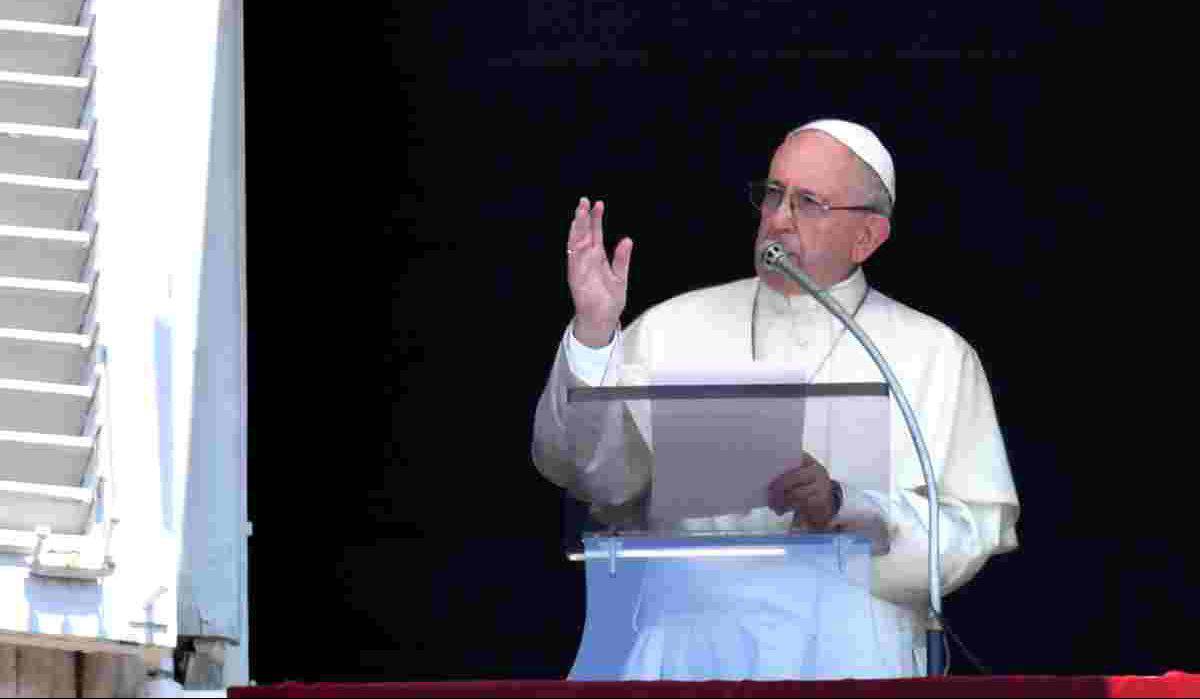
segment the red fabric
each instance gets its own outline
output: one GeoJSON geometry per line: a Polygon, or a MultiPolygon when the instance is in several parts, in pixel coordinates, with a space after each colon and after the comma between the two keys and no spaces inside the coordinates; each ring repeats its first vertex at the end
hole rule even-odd
{"type": "Polygon", "coordinates": [[[1160,677],[1099,677],[1011,676],[924,678],[892,680],[805,682],[792,681],[780,682],[577,682],[555,681],[493,681],[341,684],[337,683],[304,684],[291,682],[265,686],[228,688],[230,698],[286,697],[616,697],[651,698],[664,697],[1079,697],[1200,697],[1200,675],[1172,672],[1160,677]]]}

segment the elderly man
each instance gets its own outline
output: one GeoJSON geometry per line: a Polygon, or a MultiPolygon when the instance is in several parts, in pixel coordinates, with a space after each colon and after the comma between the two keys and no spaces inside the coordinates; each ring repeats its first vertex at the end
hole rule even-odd
{"type": "MultiPolygon", "coordinates": [[[[817,284],[829,290],[877,343],[911,400],[927,442],[939,486],[943,589],[949,593],[972,578],[992,555],[1015,549],[1018,502],[986,377],[975,351],[949,327],[868,287],[861,265],[888,239],[896,184],[891,156],[870,129],[840,120],[819,120],[792,130],[773,154],[767,180],[753,187],[752,199],[761,211],[754,254],[757,276],[684,294],[651,308],[625,330],[620,329],[634,243],[623,238],[609,262],[603,243],[604,202],[579,201],[567,240],[567,277],[575,308],[536,411],[532,453],[535,466],[547,478],[591,505],[594,515],[605,521],[645,524],[645,502],[654,471],[650,443],[632,410],[616,402],[603,407],[565,404],[565,387],[638,382],[629,374],[678,359],[724,361],[740,359],[789,363],[804,369],[813,383],[880,381],[877,368],[842,324],[792,281],[759,265],[756,252],[769,242],[780,242],[817,284]]],[[[892,677],[924,674],[923,618],[927,610],[927,503],[920,464],[898,410],[893,410],[891,437],[892,488],[889,492],[862,490],[831,480],[828,468],[808,454],[796,454],[795,466],[768,485],[767,508],[713,520],[712,529],[837,531],[860,530],[874,540],[870,634],[901,640],[857,665],[814,668],[799,656],[815,657],[803,630],[739,621],[732,628],[716,622],[687,630],[642,626],[624,676],[634,679],[765,679],[842,676],[892,677]]],[[[861,639],[843,639],[840,655],[854,654],[861,639]]]]}

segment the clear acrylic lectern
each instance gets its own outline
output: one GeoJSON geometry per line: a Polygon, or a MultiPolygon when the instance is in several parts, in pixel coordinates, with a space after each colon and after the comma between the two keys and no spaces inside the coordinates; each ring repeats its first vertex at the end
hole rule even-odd
{"type": "Polygon", "coordinates": [[[828,679],[887,675],[881,669],[903,664],[905,629],[882,628],[876,620],[871,592],[873,542],[870,525],[858,528],[854,522],[886,521],[890,490],[890,405],[886,384],[699,383],[693,375],[656,373],[653,385],[567,388],[566,425],[575,453],[579,490],[593,493],[590,512],[570,546],[569,557],[586,565],[587,618],[570,680],[828,679]],[[777,475],[799,464],[802,451],[814,456],[853,496],[860,515],[836,531],[816,532],[767,506],[766,485],[777,475]]]}

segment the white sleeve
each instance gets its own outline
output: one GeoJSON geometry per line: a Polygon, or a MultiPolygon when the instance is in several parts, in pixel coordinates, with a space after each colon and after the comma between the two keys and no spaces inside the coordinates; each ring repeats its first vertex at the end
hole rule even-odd
{"type": "MultiPolygon", "coordinates": [[[[593,350],[576,342],[570,325],[561,341],[535,412],[531,457],[535,466],[548,480],[565,489],[577,499],[605,507],[620,506],[630,502],[644,491],[649,484],[651,459],[647,447],[623,402],[618,401],[566,403],[567,388],[585,385],[594,378],[594,385],[613,381],[620,369],[606,366],[608,360],[616,361],[619,352],[612,347],[593,350]],[[570,348],[573,341],[584,350],[576,353],[580,369],[571,368],[570,348]],[[597,368],[588,364],[602,354],[608,358],[597,368]],[[580,376],[590,372],[594,376],[580,376]]],[[[622,338],[619,328],[613,345],[618,345],[622,338]]]]}
{"type": "Polygon", "coordinates": [[[564,346],[566,358],[571,372],[584,384],[590,386],[597,386],[601,384],[615,344],[615,331],[613,340],[606,346],[599,348],[593,348],[579,342],[574,335],[572,322],[569,326],[566,333],[567,337],[564,346]]]}
{"type": "MultiPolygon", "coordinates": [[[[843,484],[843,505],[831,526],[842,531],[858,531],[871,540],[875,571],[873,590],[877,595],[893,602],[910,605],[923,605],[928,598],[928,501],[923,493],[905,490],[889,503],[882,493],[857,489],[843,484]]],[[[969,503],[943,495],[939,500],[939,532],[943,594],[948,594],[970,580],[983,566],[990,556],[1001,551],[999,533],[1010,527],[1017,514],[1016,507],[1003,503],[969,503]]]]}

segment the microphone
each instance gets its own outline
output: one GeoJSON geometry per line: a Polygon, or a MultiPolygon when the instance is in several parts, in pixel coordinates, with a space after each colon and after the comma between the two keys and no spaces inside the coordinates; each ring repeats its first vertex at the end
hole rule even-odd
{"type": "Polygon", "coordinates": [[[942,620],[941,556],[939,545],[938,489],[927,448],[914,413],[896,376],[878,349],[854,319],[828,291],[821,288],[796,264],[791,255],[780,242],[771,242],[763,247],[758,259],[767,270],[784,274],[803,288],[842,322],[866,350],[883,375],[902,413],[920,462],[927,491],[929,526],[929,550],[928,561],[930,613],[927,622],[927,676],[939,676],[945,674],[947,657],[942,620]]]}
{"type": "Polygon", "coordinates": [[[799,284],[810,293],[816,295],[820,290],[814,281],[793,261],[791,253],[787,252],[782,244],[776,241],[762,247],[760,253],[760,261],[767,270],[785,274],[799,284]]]}

